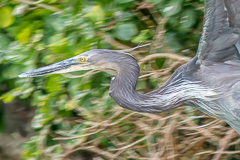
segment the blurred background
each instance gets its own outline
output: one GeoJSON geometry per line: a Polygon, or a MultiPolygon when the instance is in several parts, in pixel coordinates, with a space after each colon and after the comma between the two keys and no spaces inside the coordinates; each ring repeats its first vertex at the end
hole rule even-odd
{"type": "Polygon", "coordinates": [[[19,79],[17,75],[24,72],[74,56],[91,49],[102,48],[120,50],[128,49],[146,43],[153,43],[149,46],[131,51],[138,61],[141,68],[141,73],[137,89],[140,93],[145,93],[157,88],[169,78],[176,68],[185,63],[195,55],[203,24],[204,0],[38,0],[0,0],[0,7],[0,155],[0,159],[7,160],[108,160],[112,159],[123,160],[211,160],[240,160],[240,137],[223,121],[209,117],[196,109],[188,106],[181,107],[167,113],[155,114],[146,114],[129,111],[120,107],[109,97],[108,92],[111,75],[102,72],[90,76],[87,72],[80,72],[72,74],[19,79]],[[88,74],[82,78],[77,78],[77,75],[88,74]]]}

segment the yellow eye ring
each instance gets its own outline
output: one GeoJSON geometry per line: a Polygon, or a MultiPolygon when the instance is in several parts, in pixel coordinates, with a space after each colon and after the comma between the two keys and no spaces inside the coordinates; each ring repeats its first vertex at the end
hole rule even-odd
{"type": "Polygon", "coordinates": [[[81,62],[85,62],[85,57],[81,57],[80,60],[81,62]]]}

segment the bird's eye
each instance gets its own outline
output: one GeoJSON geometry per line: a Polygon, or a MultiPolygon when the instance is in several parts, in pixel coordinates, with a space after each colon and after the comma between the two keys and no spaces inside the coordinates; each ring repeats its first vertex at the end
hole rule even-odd
{"type": "Polygon", "coordinates": [[[81,62],[85,62],[85,58],[83,57],[81,57],[80,60],[81,62]]]}

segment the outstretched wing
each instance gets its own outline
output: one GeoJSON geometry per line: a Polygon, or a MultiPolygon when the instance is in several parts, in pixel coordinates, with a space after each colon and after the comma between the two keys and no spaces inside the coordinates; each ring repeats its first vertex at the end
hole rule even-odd
{"type": "Polygon", "coordinates": [[[205,13],[203,31],[198,50],[197,54],[199,61],[207,59],[213,61],[224,61],[232,59],[240,59],[240,4],[240,0],[206,0],[205,5],[205,13]]]}

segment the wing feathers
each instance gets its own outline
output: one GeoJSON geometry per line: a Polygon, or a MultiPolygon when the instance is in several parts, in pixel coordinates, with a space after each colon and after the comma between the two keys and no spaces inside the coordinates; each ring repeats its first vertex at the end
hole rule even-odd
{"type": "Polygon", "coordinates": [[[214,47],[210,48],[210,52],[219,51],[220,51],[235,45],[237,43],[238,39],[239,36],[233,33],[228,33],[230,34],[226,33],[228,34],[221,34],[220,37],[219,35],[217,39],[212,42],[212,46],[214,47]]]}
{"type": "MultiPolygon", "coordinates": [[[[204,24],[202,36],[200,41],[197,55],[200,61],[205,59],[209,59],[219,61],[219,57],[227,57],[218,54],[222,54],[226,55],[230,47],[237,47],[236,53],[229,53],[229,56],[238,57],[240,57],[235,54],[239,54],[240,46],[239,42],[240,36],[240,0],[206,0],[205,5],[205,11],[204,24]]],[[[230,58],[228,57],[228,59],[232,59],[230,58]]]]}
{"type": "Polygon", "coordinates": [[[238,0],[225,0],[225,4],[228,11],[228,14],[230,18],[229,19],[230,27],[236,28],[240,28],[240,1],[238,0]]]}

